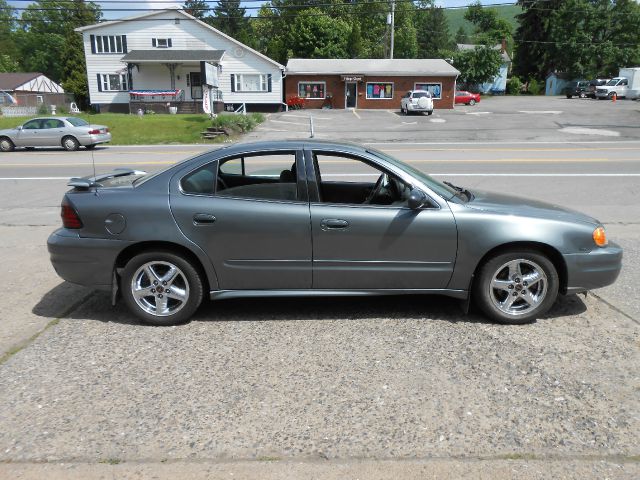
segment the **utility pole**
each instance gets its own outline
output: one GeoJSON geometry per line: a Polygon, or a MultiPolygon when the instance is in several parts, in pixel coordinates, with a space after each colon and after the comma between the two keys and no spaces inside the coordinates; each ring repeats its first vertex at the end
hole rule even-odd
{"type": "Polygon", "coordinates": [[[390,24],[391,22],[390,47],[390,59],[394,59],[394,35],[395,13],[395,0],[391,0],[391,19],[390,24]]]}

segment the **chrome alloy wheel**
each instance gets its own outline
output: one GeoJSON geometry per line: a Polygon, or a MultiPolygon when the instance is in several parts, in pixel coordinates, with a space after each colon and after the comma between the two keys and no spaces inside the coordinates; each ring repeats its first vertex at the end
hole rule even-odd
{"type": "Polygon", "coordinates": [[[131,285],[131,293],[137,305],[146,312],[155,316],[164,317],[173,315],[180,311],[186,304],[189,298],[189,286],[186,275],[174,264],[163,261],[151,261],[138,268],[132,278],[131,285]]]}
{"type": "Polygon", "coordinates": [[[542,267],[533,261],[524,259],[515,259],[504,264],[498,268],[492,279],[490,286],[490,298],[495,307],[507,315],[516,316],[527,314],[540,305],[547,295],[548,283],[546,275],[542,267]]]}

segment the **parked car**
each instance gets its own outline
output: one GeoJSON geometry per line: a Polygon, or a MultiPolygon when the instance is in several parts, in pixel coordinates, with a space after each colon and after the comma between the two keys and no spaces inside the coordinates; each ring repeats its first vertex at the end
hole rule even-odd
{"type": "Polygon", "coordinates": [[[414,91],[409,91],[401,98],[401,112],[406,115],[413,112],[425,112],[430,116],[433,112],[434,108],[432,96],[430,92],[423,90],[412,90],[414,91]]]}
{"type": "Polygon", "coordinates": [[[442,294],[467,301],[471,296],[484,314],[500,323],[526,323],[548,311],[559,293],[582,292],[614,283],[621,269],[622,249],[607,241],[605,229],[597,219],[555,205],[455,186],[448,182],[440,182],[382,152],[351,144],[303,140],[239,144],[202,154],[149,175],[133,170],[121,170],[91,178],[73,179],[60,207],[63,227],[50,234],[48,248],[55,271],[68,282],[111,291],[114,301],[120,294],[133,313],[149,324],[168,325],[189,320],[204,298],[410,294],[442,294]],[[344,177],[344,171],[360,172],[355,180],[344,177]],[[339,162],[341,175],[334,176],[339,162]]]}
{"type": "Polygon", "coordinates": [[[66,150],[71,151],[77,150],[81,146],[91,149],[97,145],[111,141],[111,134],[108,127],[101,125],[93,125],[78,117],[48,117],[32,119],[13,129],[0,130],[0,151],[7,152],[13,151],[17,147],[24,147],[28,148],[60,146],[66,150]]]}
{"type": "Polygon", "coordinates": [[[589,92],[589,88],[590,82],[586,81],[573,81],[575,82],[570,82],[564,90],[564,92],[567,98],[570,99],[574,96],[581,98],[585,98],[589,92]]]}
{"type": "Polygon", "coordinates": [[[599,99],[611,99],[615,94],[617,98],[626,97],[629,83],[627,78],[623,77],[613,77],[610,81],[603,85],[596,88],[596,97],[599,99]]]}
{"type": "Polygon", "coordinates": [[[455,104],[464,104],[472,106],[480,102],[481,97],[479,93],[474,93],[466,91],[455,91],[455,104]]]}
{"type": "Polygon", "coordinates": [[[597,87],[604,85],[611,80],[609,79],[611,78],[606,78],[602,77],[604,78],[597,78],[593,79],[589,82],[589,86],[587,96],[594,99],[596,98],[596,91],[597,87]]]}

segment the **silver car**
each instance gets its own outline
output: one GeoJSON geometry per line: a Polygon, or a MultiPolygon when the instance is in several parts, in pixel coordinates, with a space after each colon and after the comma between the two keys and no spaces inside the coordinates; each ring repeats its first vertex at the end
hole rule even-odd
{"type": "Polygon", "coordinates": [[[76,151],[81,146],[91,149],[99,144],[111,141],[111,134],[108,127],[101,125],[93,125],[78,117],[44,117],[29,120],[22,125],[12,129],[0,130],[0,151],[5,152],[13,151],[17,147],[27,148],[60,146],[69,151],[76,151]]]}
{"type": "Polygon", "coordinates": [[[526,323],[546,313],[559,294],[582,292],[614,283],[621,269],[622,249],[608,240],[603,226],[592,217],[554,205],[464,188],[436,180],[382,152],[356,145],[306,140],[240,144],[205,153],[150,175],[134,170],[117,170],[94,178],[73,179],[61,205],[62,227],[49,236],[48,247],[54,268],[66,281],[111,291],[114,302],[120,295],[132,311],[148,324],[167,325],[188,320],[204,298],[217,299],[245,297],[376,295],[393,294],[441,294],[468,301],[471,297],[486,316],[502,323],[526,323]]]}

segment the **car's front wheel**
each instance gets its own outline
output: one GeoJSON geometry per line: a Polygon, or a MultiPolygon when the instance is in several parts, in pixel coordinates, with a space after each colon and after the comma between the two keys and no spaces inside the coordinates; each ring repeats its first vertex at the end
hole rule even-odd
{"type": "Polygon", "coordinates": [[[581,99],[586,98],[586,94],[583,92],[582,91],[579,95],[579,96],[581,99]]]}
{"type": "Polygon", "coordinates": [[[5,152],[10,152],[14,150],[15,149],[15,145],[14,144],[9,138],[5,137],[1,137],[0,140],[0,151],[5,152]]]}
{"type": "Polygon", "coordinates": [[[475,99],[471,99],[469,102],[470,107],[471,106],[474,106],[476,102],[475,99]]]}
{"type": "Polygon", "coordinates": [[[126,265],[122,275],[121,288],[124,300],[131,311],[146,323],[158,326],[163,326],[179,324],[188,321],[199,306],[203,297],[203,282],[196,268],[188,261],[182,257],[170,252],[157,251],[138,255],[130,260],[126,265]]]}
{"type": "Polygon", "coordinates": [[[77,151],[80,145],[78,141],[75,137],[71,136],[65,136],[62,140],[62,146],[65,150],[70,151],[77,151]]]}
{"type": "Polygon", "coordinates": [[[486,316],[500,323],[515,324],[521,324],[528,323],[547,312],[556,300],[559,287],[559,279],[557,271],[552,262],[545,256],[538,252],[530,250],[520,250],[497,255],[488,260],[481,266],[477,280],[474,285],[474,297],[477,305],[486,316]]]}

